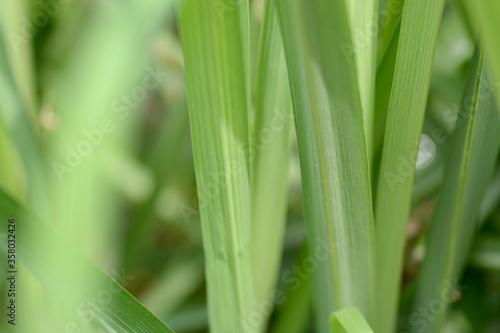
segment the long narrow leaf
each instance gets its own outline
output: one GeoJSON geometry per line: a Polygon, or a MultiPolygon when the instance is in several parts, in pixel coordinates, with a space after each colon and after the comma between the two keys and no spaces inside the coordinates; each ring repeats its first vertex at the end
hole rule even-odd
{"type": "Polygon", "coordinates": [[[394,38],[399,36],[398,28],[400,24],[405,0],[389,0],[387,4],[382,13],[383,14],[380,20],[380,26],[382,27],[380,35],[379,57],[379,62],[384,59],[387,51],[394,38]]]}
{"type": "Polygon", "coordinates": [[[441,332],[445,311],[438,311],[431,322],[418,316],[418,309],[429,307],[434,300],[443,301],[443,307],[447,307],[451,295],[454,290],[452,285],[456,282],[464,264],[474,235],[479,225],[478,220],[482,200],[485,195],[489,181],[492,175],[500,144],[500,119],[495,107],[490,75],[485,63],[483,51],[478,51],[473,64],[466,93],[463,100],[463,106],[460,112],[468,117],[459,117],[450,144],[450,154],[446,161],[443,181],[431,224],[427,248],[427,254],[422,267],[415,306],[414,319],[417,324],[412,326],[414,332],[441,332]]]}
{"type": "MultiPolygon", "coordinates": [[[[97,268],[82,255],[49,224],[41,220],[14,201],[0,187],[0,244],[2,249],[7,249],[7,227],[10,219],[16,219],[17,228],[17,258],[22,265],[18,275],[22,278],[28,274],[27,268],[38,276],[43,285],[54,300],[61,304],[71,298],[68,305],[75,318],[67,318],[67,322],[63,322],[61,327],[54,328],[62,331],[70,327],[74,330],[78,329],[77,318],[87,321],[95,320],[111,330],[124,333],[129,332],[147,333],[154,332],[173,332],[142,305],[115,281],[97,268]],[[84,285],[78,274],[82,271],[81,266],[87,274],[84,285]],[[50,239],[49,246],[41,240],[50,239]]],[[[25,325],[30,325],[29,321],[21,320],[16,328],[26,331],[32,331],[25,325]]],[[[30,313],[20,313],[19,318],[28,318],[30,313]]]]}
{"type": "MultiPolygon", "coordinates": [[[[383,57],[380,61],[377,69],[376,78],[374,113],[374,121],[373,150],[374,158],[373,169],[374,175],[378,174],[377,172],[379,167],[381,158],[388,111],[392,88],[396,62],[399,39],[399,35],[400,25],[398,25],[391,41],[383,57]]],[[[374,188],[376,188],[376,182],[379,180],[374,176],[373,178],[375,184],[374,188]]]]}
{"type": "Polygon", "coordinates": [[[213,332],[255,332],[255,327],[247,324],[253,301],[250,255],[250,200],[249,157],[241,151],[241,147],[247,147],[249,143],[248,122],[249,81],[248,76],[248,15],[247,1],[235,5],[234,1],[180,0],[179,7],[181,36],[183,46],[195,167],[206,263],[206,273],[210,327],[213,332]]]}
{"type": "Polygon", "coordinates": [[[341,45],[353,45],[346,5],[343,1],[291,1],[279,0],[278,5],[292,92],[303,185],[305,215],[308,231],[310,254],[314,255],[322,244],[328,244],[329,258],[318,262],[318,269],[314,273],[314,292],[319,332],[329,332],[329,317],[334,310],[356,305],[370,321],[374,319],[374,256],[373,241],[374,233],[367,157],[363,131],[362,111],[354,55],[343,53],[341,45]]]}
{"type": "Polygon", "coordinates": [[[402,265],[406,225],[409,214],[416,159],[422,127],[438,31],[445,0],[423,0],[421,1],[408,1],[404,7],[393,83],[387,118],[385,137],[377,191],[375,216],[377,237],[377,251],[379,322],[375,330],[382,332],[392,332],[395,325],[402,265]]]}
{"type": "Polygon", "coordinates": [[[28,187],[28,200],[45,217],[49,216],[46,181],[41,166],[41,160],[35,135],[35,131],[30,120],[28,108],[25,101],[22,96],[21,91],[17,88],[17,84],[12,72],[11,63],[8,52],[7,36],[4,25],[3,12],[0,16],[0,118],[6,132],[7,132],[21,159],[23,169],[28,187]]]}
{"type": "Polygon", "coordinates": [[[378,24],[378,0],[348,0],[346,3],[351,18],[352,46],[343,44],[345,52],[353,52],[355,57],[359,90],[363,115],[363,123],[367,148],[367,153],[370,161],[373,155],[373,140],[374,114],[373,110],[374,102],[374,92],[377,56],[378,24]]]}
{"type": "Polygon", "coordinates": [[[473,25],[480,34],[487,46],[487,51],[491,60],[491,65],[496,84],[493,86],[496,88],[497,100],[500,100],[500,74],[500,43],[498,39],[498,32],[500,28],[500,25],[498,21],[498,16],[500,12],[500,3],[496,0],[479,0],[475,1],[471,0],[463,0],[468,10],[469,18],[473,25]]]}
{"type": "MultiPolygon", "coordinates": [[[[265,9],[256,84],[255,111],[255,127],[250,147],[252,183],[252,261],[256,300],[259,303],[273,298],[271,293],[276,284],[282,251],[284,234],[286,223],[286,209],[288,189],[288,172],[291,148],[292,115],[290,90],[275,1],[271,0],[265,2],[265,9]]],[[[262,314],[267,316],[272,307],[267,307],[267,312],[262,314]]],[[[261,325],[265,326],[266,321],[262,320],[261,325]]]]}

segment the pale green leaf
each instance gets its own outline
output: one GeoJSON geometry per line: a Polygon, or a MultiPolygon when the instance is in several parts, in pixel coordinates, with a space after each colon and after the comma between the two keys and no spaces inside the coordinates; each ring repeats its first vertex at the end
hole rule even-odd
{"type": "MultiPolygon", "coordinates": [[[[7,248],[7,240],[9,219],[16,219],[16,236],[17,259],[21,264],[19,274],[21,278],[28,274],[26,268],[36,275],[49,295],[47,299],[63,305],[70,310],[74,317],[68,317],[60,323],[50,323],[53,330],[66,330],[68,325],[78,327],[78,320],[96,321],[111,331],[127,333],[173,332],[114,280],[97,268],[81,254],[56,230],[50,225],[19,205],[13,200],[0,187],[0,243],[2,251],[7,248]],[[87,274],[83,283],[80,276],[81,272],[87,274]]],[[[27,318],[30,314],[20,313],[16,328],[23,329],[27,332],[33,329],[29,321],[19,320],[21,318],[27,318]]],[[[30,300],[21,294],[21,302],[30,300]]]]}
{"type": "MultiPolygon", "coordinates": [[[[260,302],[272,299],[272,291],[276,284],[278,275],[283,247],[283,240],[286,224],[286,211],[288,191],[288,171],[290,162],[291,142],[291,135],[293,126],[290,90],[275,1],[271,0],[265,2],[264,15],[259,58],[257,67],[256,92],[254,103],[255,107],[255,125],[249,150],[249,155],[251,159],[252,207],[252,265],[255,289],[256,301],[260,302]]],[[[263,314],[267,317],[272,308],[268,307],[263,314]]],[[[262,325],[266,326],[267,320],[261,320],[262,325]]]]}
{"type": "Polygon", "coordinates": [[[249,144],[248,114],[249,109],[248,46],[248,5],[246,1],[235,5],[234,1],[180,0],[179,5],[180,28],[184,58],[198,196],[200,209],[205,257],[210,329],[214,332],[251,332],[257,329],[248,319],[253,307],[253,293],[250,251],[251,207],[249,157],[244,150],[249,144]]]}
{"type": "Polygon", "coordinates": [[[341,45],[345,53],[353,52],[356,64],[358,86],[363,114],[363,123],[368,157],[370,162],[373,156],[374,106],[375,79],[377,58],[378,23],[378,0],[348,0],[346,3],[350,17],[352,37],[352,45],[347,44],[341,45]]]}
{"type": "Polygon", "coordinates": [[[333,313],[330,320],[331,328],[331,333],[373,333],[373,331],[370,327],[366,321],[363,316],[357,308],[348,308],[333,313]]]}
{"type": "Polygon", "coordinates": [[[9,56],[9,47],[7,35],[4,25],[4,14],[0,15],[0,121],[13,146],[16,150],[22,164],[21,172],[25,178],[25,181],[28,186],[27,196],[27,201],[34,206],[39,213],[46,217],[49,216],[47,189],[45,178],[41,167],[41,159],[38,144],[35,138],[35,130],[31,121],[28,108],[14,76],[11,60],[9,56]]]}

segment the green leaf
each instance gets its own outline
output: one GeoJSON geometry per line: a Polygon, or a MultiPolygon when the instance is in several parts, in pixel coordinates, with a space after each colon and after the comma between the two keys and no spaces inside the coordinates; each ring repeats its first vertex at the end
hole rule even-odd
{"type": "Polygon", "coordinates": [[[405,237],[406,225],[409,216],[415,166],[427,97],[438,31],[445,0],[424,0],[422,1],[408,1],[404,6],[393,82],[387,117],[386,130],[377,190],[375,218],[377,237],[377,270],[379,322],[376,327],[376,331],[385,332],[392,332],[396,321],[405,237]]]}
{"type": "Polygon", "coordinates": [[[474,40],[477,36],[477,30],[475,26],[472,21],[472,18],[468,10],[466,3],[469,0],[453,0],[453,4],[460,15],[462,21],[465,26],[471,40],[474,40]]]}
{"type": "Polygon", "coordinates": [[[139,104],[146,96],[139,98],[131,96],[131,92],[140,89],[145,92],[154,88],[144,89],[144,79],[157,73],[155,78],[158,85],[165,82],[165,74],[158,65],[148,65],[148,44],[167,14],[173,12],[173,1],[153,0],[134,0],[125,2],[117,2],[108,7],[99,5],[92,11],[79,40],[71,49],[55,85],[57,96],[53,106],[59,124],[54,131],[47,131],[46,156],[45,164],[50,168],[47,177],[50,181],[53,216],[52,220],[65,235],[69,235],[95,258],[102,258],[101,254],[118,245],[110,243],[112,228],[110,224],[96,232],[99,219],[116,221],[117,206],[109,203],[114,202],[114,194],[106,182],[105,171],[111,165],[109,157],[124,149],[133,138],[139,123],[139,104]],[[88,153],[80,153],[80,146],[88,147],[88,153]],[[101,131],[103,123],[108,123],[109,130],[101,131]],[[123,97],[127,97],[131,103],[124,103],[123,97]],[[90,136],[99,138],[88,140],[90,136]]]}
{"type": "Polygon", "coordinates": [[[333,313],[330,320],[331,330],[332,333],[373,333],[373,331],[370,327],[361,313],[357,308],[349,308],[347,309],[341,310],[333,313]]]}
{"type": "Polygon", "coordinates": [[[373,146],[374,114],[373,110],[374,104],[374,93],[377,56],[378,26],[378,0],[348,0],[346,3],[350,18],[352,37],[352,45],[342,45],[344,52],[353,52],[356,64],[358,88],[360,95],[361,105],[363,113],[363,123],[368,157],[370,162],[373,156],[373,146]]]}
{"type": "Polygon", "coordinates": [[[1,11],[5,16],[0,19],[3,24],[3,28],[7,34],[5,42],[9,41],[4,46],[10,60],[12,74],[18,88],[20,96],[24,102],[26,107],[26,112],[31,123],[35,125],[37,113],[35,113],[37,104],[35,92],[35,83],[36,78],[34,64],[33,44],[30,39],[20,35],[16,32],[22,32],[26,24],[25,18],[30,15],[32,9],[28,1],[17,1],[15,2],[2,2],[0,5],[1,11]]]}
{"type": "Polygon", "coordinates": [[[25,179],[28,186],[28,196],[27,201],[35,207],[39,213],[43,214],[45,217],[49,216],[47,189],[45,178],[43,172],[39,149],[35,136],[35,131],[29,117],[30,116],[26,102],[19,89],[13,73],[12,63],[8,53],[9,47],[7,43],[7,35],[5,29],[3,15],[0,15],[0,121],[5,131],[8,135],[20,158],[25,179]]]}
{"type": "MultiPolygon", "coordinates": [[[[485,63],[482,49],[476,53],[462,105],[450,143],[450,154],[445,163],[444,177],[431,224],[427,246],[427,255],[422,266],[415,304],[415,312],[422,307],[428,307],[432,301],[449,297],[454,290],[448,286],[457,281],[466,261],[474,234],[478,228],[480,208],[491,178],[500,146],[500,120],[495,105],[491,83],[491,77],[485,63]]],[[[414,326],[414,332],[441,332],[446,311],[439,311],[433,320],[424,327],[414,326]]]]}
{"type": "MultiPolygon", "coordinates": [[[[249,150],[249,154],[251,158],[252,192],[252,263],[256,300],[260,302],[273,298],[272,291],[276,284],[280,266],[280,262],[283,249],[283,241],[286,224],[286,214],[288,190],[288,173],[290,161],[292,128],[293,128],[291,99],[287,71],[275,1],[269,0],[265,4],[259,59],[257,69],[255,104],[255,125],[249,150]]],[[[269,307],[263,315],[269,316],[273,308],[269,307]]],[[[266,320],[260,322],[265,326],[266,320]]]]}
{"type": "Polygon", "coordinates": [[[278,0],[278,7],[291,86],[303,186],[303,196],[310,254],[315,256],[322,245],[329,247],[329,256],[323,260],[318,260],[318,268],[313,275],[314,296],[319,332],[329,332],[329,319],[332,311],[355,305],[370,320],[374,320],[374,235],[368,162],[364,137],[362,110],[358,88],[356,65],[353,53],[344,53],[342,46],[353,45],[346,5],[341,1],[326,1],[278,0]]]}
{"type": "Polygon", "coordinates": [[[210,329],[214,332],[251,332],[257,329],[250,324],[248,317],[252,310],[253,296],[250,250],[251,207],[249,157],[244,151],[249,144],[248,115],[249,106],[248,47],[248,3],[244,1],[235,5],[234,1],[180,0],[179,5],[180,27],[184,57],[198,197],[200,209],[205,257],[210,329]]]}
{"type": "Polygon", "coordinates": [[[373,181],[376,185],[379,166],[381,158],[388,110],[393,84],[393,80],[395,69],[399,39],[400,24],[399,24],[383,57],[379,62],[376,75],[375,99],[374,110],[374,140],[373,147],[374,151],[373,176],[374,174],[373,181]]]}
{"type": "Polygon", "coordinates": [[[498,20],[498,16],[500,13],[500,2],[493,0],[461,0],[465,2],[465,6],[468,10],[468,13],[473,26],[477,28],[476,30],[479,31],[481,38],[487,47],[486,51],[491,61],[491,65],[495,80],[494,88],[496,88],[496,96],[497,100],[500,100],[500,63],[500,43],[498,39],[498,32],[500,29],[500,24],[498,20]]]}
{"type": "MultiPolygon", "coordinates": [[[[50,225],[22,207],[13,200],[0,187],[0,243],[2,251],[7,248],[8,229],[9,219],[16,218],[16,242],[18,262],[22,263],[19,273],[20,278],[27,275],[26,267],[39,278],[43,285],[47,290],[47,299],[64,305],[80,318],[65,318],[60,327],[53,326],[54,331],[67,328],[68,323],[76,323],[78,319],[91,320],[96,320],[108,329],[118,332],[173,332],[142,305],[113,279],[98,269],[72,246],[61,234],[50,225]],[[85,282],[82,285],[81,272],[85,272],[85,282]],[[104,299],[103,294],[109,295],[104,299]]],[[[33,330],[29,321],[19,321],[19,329],[29,327],[28,332],[33,330]]],[[[21,316],[26,318],[28,313],[21,316]]],[[[23,301],[29,301],[26,297],[23,301]]]]}
{"type": "Polygon", "coordinates": [[[393,42],[394,38],[399,39],[399,28],[401,20],[405,0],[389,0],[386,7],[382,12],[380,19],[380,24],[383,28],[381,30],[380,37],[379,52],[378,59],[379,57],[379,62],[385,58],[388,49],[393,42]]]}

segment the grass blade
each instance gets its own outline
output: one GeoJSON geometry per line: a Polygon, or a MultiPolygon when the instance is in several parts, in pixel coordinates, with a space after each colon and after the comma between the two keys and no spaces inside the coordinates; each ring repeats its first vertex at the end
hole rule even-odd
{"type": "Polygon", "coordinates": [[[338,311],[332,314],[330,323],[331,325],[331,333],[373,333],[373,331],[357,308],[349,308],[342,310],[338,311]]]}
{"type": "Polygon", "coordinates": [[[14,2],[2,2],[0,6],[3,17],[0,20],[4,24],[3,28],[7,33],[6,39],[11,43],[4,45],[10,60],[12,73],[18,88],[19,94],[24,102],[27,110],[26,111],[29,119],[34,123],[37,115],[35,112],[36,105],[35,88],[34,84],[35,80],[34,60],[33,45],[12,32],[15,31],[20,31],[25,23],[23,19],[30,14],[32,9],[28,1],[18,1],[14,2]]]}
{"type": "MultiPolygon", "coordinates": [[[[19,227],[17,241],[17,248],[20,260],[24,266],[37,275],[48,290],[48,294],[62,296],[55,301],[73,310],[73,312],[86,320],[96,320],[109,329],[118,332],[136,332],[140,333],[159,332],[173,332],[142,305],[113,279],[106,275],[75,250],[61,234],[50,225],[22,207],[13,200],[0,187],[0,218],[2,226],[0,233],[1,249],[7,249],[7,228],[8,220],[15,217],[19,227]],[[76,283],[81,281],[80,273],[82,268],[89,275],[85,277],[85,284],[76,283]],[[41,240],[50,239],[50,246],[41,240]],[[94,302],[88,302],[90,297],[94,297],[94,302]],[[70,298],[69,304],[63,303],[70,298]]],[[[21,321],[17,328],[22,329],[23,325],[30,325],[28,321],[21,321]]],[[[54,328],[58,330],[68,328],[68,323],[64,322],[62,327],[54,328]]],[[[70,323],[76,322],[76,318],[65,318],[70,323]]],[[[24,271],[19,274],[24,277],[28,272],[24,271]]],[[[52,296],[49,299],[56,299],[52,296]]]]}
{"type": "MultiPolygon", "coordinates": [[[[491,59],[491,65],[495,80],[495,82],[500,81],[500,55],[500,43],[498,40],[498,32],[500,28],[500,25],[498,21],[498,16],[500,12],[500,2],[493,0],[479,0],[475,1],[469,0],[463,0],[468,11],[473,25],[479,31],[484,42],[488,47],[486,51],[491,59]]],[[[497,96],[497,100],[500,100],[500,84],[496,83],[495,85],[497,96]]]]}
{"type": "Polygon", "coordinates": [[[379,53],[378,57],[379,61],[384,59],[387,51],[394,38],[398,39],[399,33],[398,29],[400,25],[402,14],[404,4],[405,0],[389,0],[386,7],[384,9],[382,17],[380,17],[380,24],[384,29],[381,29],[380,40],[379,53]]]}
{"type": "Polygon", "coordinates": [[[9,136],[21,160],[23,169],[28,187],[28,201],[45,217],[49,216],[47,189],[45,178],[41,166],[41,160],[39,152],[39,148],[35,136],[35,131],[33,124],[30,120],[30,113],[21,92],[18,88],[12,69],[12,64],[8,52],[7,36],[4,25],[4,20],[3,15],[0,15],[0,119],[6,132],[9,136]]]}
{"type": "Polygon", "coordinates": [[[391,41],[383,57],[380,61],[377,70],[376,79],[374,113],[374,137],[373,150],[374,148],[373,178],[374,188],[376,188],[376,184],[378,180],[376,176],[379,170],[384,138],[388,110],[391,94],[395,69],[399,39],[399,35],[400,25],[398,25],[391,41]]]}
{"type": "Polygon", "coordinates": [[[329,332],[329,319],[332,311],[355,305],[371,321],[374,317],[374,284],[373,241],[374,233],[367,157],[363,129],[362,111],[355,64],[353,55],[346,56],[340,46],[353,44],[345,3],[341,1],[289,1],[279,0],[278,6],[291,86],[303,184],[304,202],[310,253],[314,255],[321,244],[329,244],[329,258],[318,263],[318,269],[313,274],[315,301],[319,332],[329,332]]]}
{"type": "Polygon", "coordinates": [[[346,3],[350,16],[352,37],[353,45],[344,45],[344,52],[353,52],[356,62],[358,87],[363,113],[363,122],[368,156],[370,162],[373,156],[373,137],[374,115],[373,111],[374,103],[374,92],[377,55],[378,25],[378,0],[348,0],[346,3]]]}
{"type": "MultiPolygon", "coordinates": [[[[382,26],[381,33],[376,75],[374,109],[374,119],[373,124],[374,128],[373,139],[374,168],[373,169],[375,176],[380,163],[382,147],[388,108],[391,94],[399,40],[400,25],[404,0],[390,0],[387,5],[380,20],[380,25],[382,26]]],[[[374,183],[378,179],[374,177],[374,183]]]]}
{"type": "Polygon", "coordinates": [[[244,327],[253,302],[250,255],[250,188],[249,159],[240,149],[249,145],[248,120],[249,91],[248,68],[248,15],[248,3],[244,2],[235,7],[233,1],[183,0],[179,2],[180,27],[187,83],[192,139],[206,263],[206,273],[210,327],[213,332],[252,332],[252,328],[244,327]]]}
{"type": "MultiPolygon", "coordinates": [[[[466,93],[463,100],[463,114],[467,115],[466,119],[459,117],[450,144],[450,154],[446,162],[443,182],[432,220],[427,247],[427,254],[422,267],[415,305],[416,313],[418,309],[428,307],[433,300],[449,299],[453,290],[449,285],[456,282],[465,262],[474,235],[479,226],[478,219],[482,201],[493,172],[500,144],[500,121],[494,101],[490,75],[485,63],[483,51],[477,51],[470,75],[466,93]]],[[[415,332],[441,332],[443,321],[446,311],[439,311],[432,321],[421,320],[418,315],[413,317],[419,324],[412,326],[415,332]]]]}
{"type": "Polygon", "coordinates": [[[375,215],[377,238],[377,254],[379,314],[379,322],[376,330],[382,332],[393,332],[396,318],[405,237],[406,223],[409,215],[416,158],[423,121],[437,36],[444,4],[443,0],[427,0],[423,1],[409,1],[404,5],[394,78],[387,116],[387,122],[378,185],[375,215]]]}
{"type": "MultiPolygon", "coordinates": [[[[255,126],[250,148],[252,183],[252,264],[256,299],[258,303],[272,299],[271,293],[276,283],[280,265],[286,221],[286,210],[288,190],[288,170],[290,162],[292,123],[292,114],[290,90],[275,1],[269,0],[265,4],[259,60],[257,70],[255,105],[255,126]]],[[[262,320],[262,325],[266,324],[266,320],[262,320]]],[[[265,307],[270,311],[273,307],[265,307]]]]}

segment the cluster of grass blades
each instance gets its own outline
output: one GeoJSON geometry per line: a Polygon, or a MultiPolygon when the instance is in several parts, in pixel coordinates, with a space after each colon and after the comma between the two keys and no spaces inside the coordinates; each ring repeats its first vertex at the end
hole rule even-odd
{"type": "MultiPolygon", "coordinates": [[[[42,3],[22,0],[0,3],[0,222],[1,269],[9,256],[10,224],[16,220],[17,325],[2,320],[1,332],[131,332],[296,333],[497,332],[500,295],[494,285],[500,269],[500,163],[500,117],[496,101],[500,96],[500,44],[496,37],[500,7],[496,0],[137,0],[98,2],[48,0],[42,3]],[[489,305],[485,311],[478,310],[478,303],[489,305]]],[[[10,304],[9,287],[4,277],[0,289],[2,304],[10,304]]]]}

